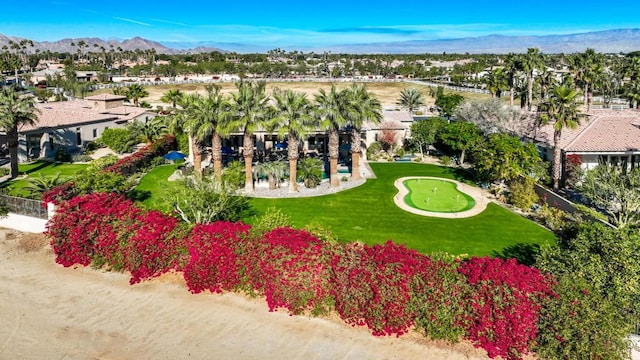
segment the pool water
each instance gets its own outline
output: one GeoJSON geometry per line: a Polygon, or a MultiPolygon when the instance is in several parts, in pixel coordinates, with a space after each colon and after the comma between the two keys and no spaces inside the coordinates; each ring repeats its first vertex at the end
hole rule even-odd
{"type": "Polygon", "coordinates": [[[452,213],[465,211],[474,207],[475,203],[472,197],[458,190],[457,185],[453,182],[442,179],[408,179],[403,182],[404,186],[410,191],[403,200],[410,206],[420,210],[435,212],[452,213]]]}

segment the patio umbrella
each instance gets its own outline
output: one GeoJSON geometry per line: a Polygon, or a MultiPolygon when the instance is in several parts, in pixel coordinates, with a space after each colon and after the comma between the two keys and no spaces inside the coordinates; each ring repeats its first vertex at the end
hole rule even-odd
{"type": "Polygon", "coordinates": [[[274,145],[276,146],[273,146],[277,149],[286,149],[288,146],[289,145],[285,142],[281,142],[274,145]]]}
{"type": "Polygon", "coordinates": [[[176,160],[181,160],[187,157],[186,156],[186,155],[178,151],[171,151],[162,157],[165,158],[163,159],[175,161],[176,160]]]}

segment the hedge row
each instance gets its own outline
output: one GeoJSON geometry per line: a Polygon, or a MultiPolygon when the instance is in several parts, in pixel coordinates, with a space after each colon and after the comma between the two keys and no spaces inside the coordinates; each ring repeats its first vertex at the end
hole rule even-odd
{"type": "MultiPolygon", "coordinates": [[[[154,157],[163,155],[175,147],[175,137],[172,135],[165,135],[154,142],[145,146],[141,149],[130,155],[122,158],[112,165],[102,170],[103,173],[113,173],[128,176],[133,174],[139,169],[148,165],[154,157]]],[[[79,194],[72,180],[49,190],[43,193],[43,204],[51,203],[58,204],[64,201],[70,200],[79,194]]]]}
{"type": "MultiPolygon", "coordinates": [[[[415,329],[432,338],[457,341],[464,337],[486,350],[491,357],[500,356],[509,359],[517,359],[534,350],[539,333],[552,330],[538,326],[543,308],[557,302],[558,296],[553,292],[555,281],[534,268],[519,264],[515,261],[490,258],[473,258],[467,261],[445,261],[432,258],[391,242],[380,245],[369,246],[358,243],[341,244],[325,242],[305,231],[288,228],[278,228],[261,235],[252,235],[249,224],[220,222],[187,228],[171,216],[154,211],[143,211],[121,195],[95,193],[77,197],[61,204],[47,231],[58,263],[67,266],[76,264],[124,270],[131,273],[131,284],[172,271],[182,272],[188,289],[194,293],[206,291],[215,293],[233,291],[265,296],[270,310],[285,309],[291,314],[320,314],[335,310],[346,323],[356,326],[367,326],[375,336],[400,335],[415,329]]],[[[554,327],[555,332],[564,331],[554,327]]]]}

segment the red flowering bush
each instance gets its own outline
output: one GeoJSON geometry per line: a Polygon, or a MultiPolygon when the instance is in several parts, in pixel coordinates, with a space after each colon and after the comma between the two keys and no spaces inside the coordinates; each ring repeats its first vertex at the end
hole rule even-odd
{"type": "Polygon", "coordinates": [[[374,335],[401,335],[407,332],[412,325],[416,314],[409,305],[411,293],[411,282],[416,273],[428,258],[393,242],[389,241],[382,245],[368,246],[355,243],[346,244],[337,250],[332,262],[332,293],[335,299],[335,308],[343,320],[352,325],[365,325],[369,327],[374,335]]]}
{"type": "Polygon", "coordinates": [[[119,195],[96,193],[83,196],[76,197],[67,202],[62,203],[54,216],[47,224],[46,234],[51,240],[51,244],[56,257],[56,262],[66,267],[76,264],[87,266],[93,260],[111,264],[117,267],[124,267],[119,259],[120,255],[120,238],[116,235],[121,228],[118,224],[120,220],[134,218],[139,210],[133,207],[130,201],[119,195]]]}
{"type": "Polygon", "coordinates": [[[64,201],[68,201],[69,200],[77,195],[74,184],[73,182],[67,182],[44,192],[42,196],[43,204],[45,208],[47,203],[52,203],[57,205],[64,201]]]}
{"type": "MultiPolygon", "coordinates": [[[[183,265],[186,261],[186,237],[188,233],[188,227],[180,225],[177,219],[157,211],[142,212],[135,218],[131,227],[125,227],[126,231],[133,230],[133,234],[124,245],[122,250],[127,270],[131,273],[130,283],[134,284],[146,279],[158,276],[171,270],[181,270],[183,265]]],[[[127,238],[123,235],[120,239],[127,238]]]]}
{"type": "Polygon", "coordinates": [[[266,298],[270,311],[280,308],[286,308],[292,314],[299,314],[309,310],[314,314],[326,313],[331,310],[333,302],[330,292],[330,267],[331,251],[328,245],[306,231],[286,227],[275,229],[265,234],[262,239],[264,252],[259,258],[259,265],[262,275],[262,289],[266,298]]]}
{"type": "Polygon", "coordinates": [[[105,172],[113,172],[128,175],[132,174],[149,163],[153,157],[166,154],[175,144],[175,139],[173,135],[167,135],[146,146],[132,154],[121,159],[113,165],[109,166],[104,169],[105,172]]]}
{"type": "Polygon", "coordinates": [[[487,351],[490,357],[502,356],[507,359],[520,359],[522,355],[528,352],[535,343],[537,332],[537,325],[542,302],[546,298],[554,295],[550,288],[549,280],[538,270],[518,263],[515,259],[503,260],[496,258],[482,257],[484,258],[473,258],[461,264],[458,271],[466,277],[468,283],[471,287],[470,297],[467,301],[466,330],[468,338],[487,351]]]}
{"type": "Polygon", "coordinates": [[[188,243],[189,261],[185,266],[183,275],[189,289],[193,294],[208,290],[214,293],[236,290],[240,286],[243,279],[244,259],[240,251],[242,244],[246,243],[250,225],[220,221],[209,224],[197,224],[194,228],[188,243]]]}

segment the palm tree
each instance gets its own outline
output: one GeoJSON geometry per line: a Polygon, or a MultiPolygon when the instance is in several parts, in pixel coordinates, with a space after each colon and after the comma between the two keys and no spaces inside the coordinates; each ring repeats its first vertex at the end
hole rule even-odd
{"type": "Polygon", "coordinates": [[[400,97],[396,104],[400,105],[403,108],[408,110],[412,114],[421,107],[425,105],[425,101],[424,96],[418,89],[414,88],[405,88],[401,90],[400,97]]]}
{"type": "Polygon", "coordinates": [[[593,92],[593,87],[597,80],[604,72],[604,56],[595,52],[595,50],[589,48],[581,55],[582,59],[581,64],[583,67],[583,79],[582,77],[584,88],[584,103],[587,107],[587,113],[590,109],[590,105],[593,92]]]}
{"type": "Polygon", "coordinates": [[[553,142],[554,150],[552,176],[554,189],[558,191],[561,171],[561,153],[560,142],[563,128],[576,129],[580,124],[580,120],[586,116],[579,111],[575,101],[579,93],[577,90],[563,86],[557,86],[552,89],[551,97],[545,102],[540,105],[539,110],[540,125],[552,124],[554,131],[553,142]]]}
{"type": "Polygon", "coordinates": [[[196,93],[185,95],[179,102],[181,109],[169,118],[169,122],[167,126],[170,132],[176,134],[184,131],[188,134],[189,140],[190,158],[193,158],[193,164],[196,174],[201,174],[202,171],[201,166],[201,152],[200,147],[195,138],[195,129],[189,126],[194,124],[190,121],[195,108],[200,100],[200,95],[196,93]]]}
{"type": "Polygon", "coordinates": [[[38,115],[39,111],[34,105],[34,98],[30,96],[23,96],[17,89],[17,87],[2,87],[0,91],[0,128],[6,132],[7,136],[7,142],[10,158],[10,175],[12,179],[18,176],[18,144],[19,146],[18,131],[19,127],[25,125],[34,125],[38,120],[38,115]]]}
{"type": "Polygon", "coordinates": [[[262,82],[255,83],[245,82],[239,82],[237,85],[237,92],[232,94],[232,111],[233,115],[229,128],[238,130],[243,133],[243,155],[245,163],[245,192],[249,193],[254,190],[253,183],[252,163],[254,152],[254,146],[253,135],[258,129],[263,128],[269,120],[271,109],[268,105],[269,100],[265,93],[266,83],[262,82]]]}
{"type": "Polygon", "coordinates": [[[128,87],[126,94],[128,98],[133,100],[135,106],[139,108],[139,99],[148,96],[149,94],[144,87],[138,84],[133,84],[128,87]]]}
{"type": "Polygon", "coordinates": [[[68,177],[61,177],[58,171],[53,177],[49,176],[44,176],[40,174],[36,177],[29,177],[27,180],[27,185],[21,188],[29,193],[29,198],[36,199],[41,199],[43,193],[53,188],[63,184],[69,181],[68,177]]]}
{"type": "Polygon", "coordinates": [[[288,147],[289,173],[289,192],[298,192],[297,175],[297,163],[299,156],[300,141],[304,139],[312,128],[311,124],[312,120],[311,113],[311,104],[305,93],[300,93],[289,90],[283,92],[278,90],[274,92],[273,96],[276,103],[275,107],[277,116],[272,120],[274,121],[273,128],[278,131],[278,138],[283,139],[286,135],[288,147]]]}
{"type": "Polygon", "coordinates": [[[481,80],[486,86],[486,89],[489,91],[492,98],[498,97],[499,98],[506,85],[507,81],[504,70],[501,68],[497,68],[489,71],[481,80]]]}
{"type": "Polygon", "coordinates": [[[533,99],[533,94],[534,72],[539,69],[543,68],[544,64],[542,55],[538,48],[529,48],[526,53],[522,58],[522,68],[525,73],[527,81],[527,109],[531,111],[533,99]]]}
{"type": "Polygon", "coordinates": [[[345,112],[345,93],[339,93],[333,84],[329,93],[326,93],[323,88],[315,98],[317,105],[317,115],[319,119],[319,124],[321,129],[328,131],[328,147],[330,175],[330,183],[332,187],[339,187],[339,181],[337,169],[339,153],[339,129],[347,124],[347,120],[344,116],[345,112]]]}
{"type": "Polygon", "coordinates": [[[167,133],[167,127],[163,118],[157,117],[152,119],[145,122],[137,121],[130,123],[130,128],[132,133],[135,140],[143,142],[147,144],[151,144],[152,143],[167,133]]]}
{"type": "Polygon", "coordinates": [[[346,94],[349,100],[349,110],[346,116],[351,127],[351,141],[352,163],[351,180],[357,180],[361,178],[359,166],[362,151],[361,148],[361,130],[364,123],[368,121],[374,124],[379,124],[383,119],[381,105],[378,99],[370,93],[364,85],[353,84],[346,94]]]}
{"type": "Polygon", "coordinates": [[[178,102],[179,103],[180,102],[183,96],[184,95],[182,91],[178,89],[170,89],[164,93],[160,100],[163,102],[167,103],[171,103],[173,108],[175,109],[178,102]]]}
{"type": "Polygon", "coordinates": [[[193,129],[196,139],[201,142],[206,138],[211,136],[212,142],[212,157],[214,169],[214,176],[219,180],[222,175],[222,139],[227,138],[230,134],[229,122],[231,114],[229,101],[220,91],[220,86],[214,86],[205,97],[199,97],[190,109],[190,117],[187,127],[193,129]]]}
{"type": "Polygon", "coordinates": [[[511,53],[506,56],[504,67],[504,71],[507,78],[507,83],[509,88],[510,94],[510,106],[514,107],[513,106],[514,102],[515,92],[516,76],[522,67],[521,57],[516,54],[511,53]]]}

